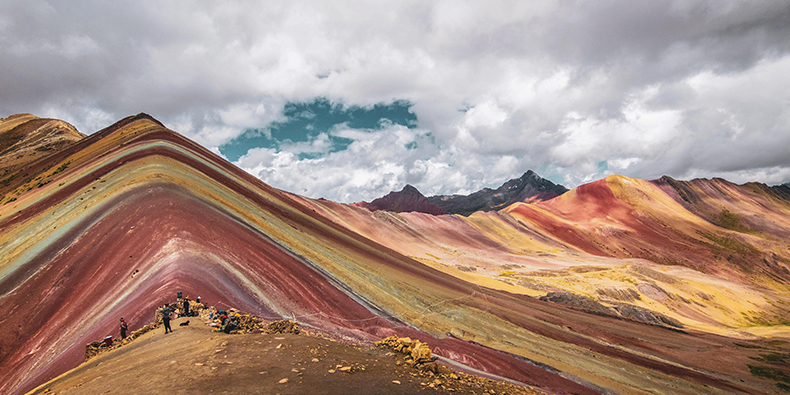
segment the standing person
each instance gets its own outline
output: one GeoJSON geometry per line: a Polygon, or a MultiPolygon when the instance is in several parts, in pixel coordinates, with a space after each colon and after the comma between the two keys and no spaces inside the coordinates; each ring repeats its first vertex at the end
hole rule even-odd
{"type": "Polygon", "coordinates": [[[120,318],[120,326],[119,324],[120,330],[120,334],[122,339],[124,339],[126,338],[126,334],[128,329],[128,325],[127,324],[124,320],[124,318],[120,318]]]}
{"type": "Polygon", "coordinates": [[[167,332],[172,332],[172,329],[170,325],[171,315],[171,310],[166,304],[162,310],[161,310],[163,322],[165,329],[165,334],[169,333],[167,332]]]}
{"type": "Polygon", "coordinates": [[[188,299],[184,299],[183,302],[184,315],[185,317],[189,317],[190,315],[190,303],[188,299]]]}

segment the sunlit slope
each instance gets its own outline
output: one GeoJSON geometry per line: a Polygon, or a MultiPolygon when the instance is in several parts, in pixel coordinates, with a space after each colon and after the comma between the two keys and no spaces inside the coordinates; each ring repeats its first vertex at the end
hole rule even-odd
{"type": "Polygon", "coordinates": [[[512,292],[536,296],[552,291],[569,291],[609,305],[626,304],[651,310],[677,320],[687,327],[739,336],[749,333],[789,333],[785,322],[790,304],[784,273],[783,255],[775,251],[787,251],[787,244],[775,239],[763,239],[721,228],[690,212],[650,182],[614,176],[578,188],[550,201],[534,204],[518,204],[498,213],[477,213],[467,218],[453,215],[434,216],[417,213],[371,212],[323,200],[303,200],[321,214],[389,247],[464,280],[512,292]]]}
{"type": "Polygon", "coordinates": [[[746,352],[731,338],[699,333],[690,333],[582,312],[522,295],[540,287],[521,285],[517,271],[535,267],[567,269],[591,262],[618,269],[623,262],[604,254],[588,255],[584,246],[577,246],[536,226],[531,228],[517,214],[489,213],[464,219],[422,215],[373,217],[368,211],[335,204],[298,199],[270,187],[145,115],[126,119],[34,163],[0,191],[16,197],[0,207],[0,393],[20,393],[78,364],[85,343],[111,333],[122,315],[136,328],[150,321],[153,309],[180,291],[223,307],[232,306],[267,318],[296,317],[300,322],[350,339],[371,340],[393,333],[427,339],[438,355],[557,393],[595,393],[607,388],[623,393],[671,392],[694,393],[761,392],[773,385],[752,377],[747,366],[758,349],[746,352]],[[506,270],[501,276],[481,276],[471,269],[449,268],[440,261],[446,257],[478,262],[483,273],[506,270]],[[497,259],[510,256],[524,268],[503,269],[497,259]],[[420,244],[431,247],[419,254],[420,244]]]}
{"type": "MultiPolygon", "coordinates": [[[[505,330],[528,333],[515,324],[504,320],[489,329],[481,328],[480,321],[491,321],[507,311],[486,312],[488,300],[508,297],[469,287],[317,217],[278,192],[143,115],[125,120],[28,169],[29,176],[7,188],[21,193],[0,211],[3,263],[0,269],[0,311],[2,331],[2,392],[20,392],[76,364],[81,358],[83,345],[112,331],[121,315],[135,327],[148,322],[154,306],[171,299],[176,290],[192,295],[202,295],[207,302],[236,307],[266,317],[296,316],[302,322],[350,339],[376,339],[395,332],[424,338],[412,326],[439,335],[449,331],[487,336],[505,330]],[[452,324],[446,312],[434,313],[435,304],[446,302],[444,308],[466,301],[455,309],[452,324]],[[27,186],[41,176],[52,181],[33,189],[27,186]]],[[[471,366],[558,391],[589,392],[585,387],[513,357],[457,340],[434,341],[437,351],[471,366]]]]}
{"type": "MultiPolygon", "coordinates": [[[[0,119],[0,186],[6,186],[12,181],[14,176],[24,176],[24,172],[17,174],[18,170],[23,169],[27,165],[47,156],[60,149],[86,137],[77,131],[72,125],[60,120],[40,118],[30,114],[18,114],[0,119]]],[[[0,195],[0,203],[12,199],[14,195],[6,196],[0,195]]]]}
{"type": "Polygon", "coordinates": [[[786,240],[790,238],[790,200],[778,192],[777,187],[770,187],[760,183],[750,183],[738,185],[719,178],[709,179],[697,179],[690,181],[678,181],[666,176],[652,182],[690,211],[714,224],[727,229],[760,237],[786,240]]]}
{"type": "Polygon", "coordinates": [[[531,205],[513,205],[508,212],[555,234],[569,244],[593,254],[626,258],[635,257],[662,264],[686,266],[704,272],[739,280],[764,282],[769,285],[772,281],[787,282],[790,277],[786,264],[789,256],[786,243],[782,240],[770,240],[722,228],[689,211],[658,187],[647,181],[618,176],[611,176],[605,179],[581,186],[567,194],[552,200],[531,205]],[[782,261],[782,265],[764,262],[766,256],[782,261]],[[772,256],[773,251],[777,251],[780,255],[772,256]]]}
{"type": "MultiPolygon", "coordinates": [[[[598,293],[600,297],[618,298],[622,293],[607,292],[606,283],[595,284],[600,280],[614,280],[621,283],[635,282],[639,297],[660,312],[680,315],[676,318],[722,323],[733,328],[781,324],[786,322],[788,303],[788,245],[786,240],[759,237],[722,228],[689,211],[652,182],[611,175],[606,179],[582,186],[556,199],[533,205],[517,205],[507,209],[511,214],[554,234],[566,242],[595,254],[624,258],[639,258],[661,265],[650,271],[630,270],[611,275],[593,272],[574,276],[558,275],[558,280],[576,282],[590,294],[598,293]],[[621,274],[637,273],[636,277],[621,274]]],[[[786,220],[782,211],[774,210],[772,216],[786,220]]],[[[730,195],[731,200],[739,200],[739,195],[730,195]]]]}

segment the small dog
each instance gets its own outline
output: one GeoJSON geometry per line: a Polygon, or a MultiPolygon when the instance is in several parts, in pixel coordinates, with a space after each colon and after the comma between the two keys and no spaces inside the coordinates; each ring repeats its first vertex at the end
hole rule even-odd
{"type": "Polygon", "coordinates": [[[180,323],[179,326],[188,326],[190,322],[188,319],[187,321],[180,323]]]}

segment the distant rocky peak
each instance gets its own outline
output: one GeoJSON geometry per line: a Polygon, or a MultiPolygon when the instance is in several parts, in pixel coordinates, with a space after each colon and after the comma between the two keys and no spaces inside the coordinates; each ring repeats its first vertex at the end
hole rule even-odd
{"type": "Polygon", "coordinates": [[[547,200],[565,193],[568,189],[541,177],[531,169],[519,177],[508,180],[496,189],[484,188],[469,195],[441,195],[426,197],[412,185],[406,184],[401,191],[394,191],[369,203],[365,202],[354,203],[355,206],[368,208],[373,211],[382,210],[398,212],[413,211],[434,214],[441,214],[448,213],[452,214],[469,215],[477,211],[488,211],[499,210],[513,203],[547,200]]]}
{"type": "Polygon", "coordinates": [[[467,196],[459,195],[444,195],[428,197],[428,201],[440,207],[446,212],[455,214],[468,215],[478,211],[490,211],[499,210],[513,203],[520,202],[547,200],[567,192],[568,189],[541,177],[532,170],[528,170],[520,177],[509,180],[496,189],[484,188],[467,196]]]}
{"type": "Polygon", "coordinates": [[[556,184],[546,179],[541,177],[532,170],[529,170],[520,177],[516,179],[512,179],[503,184],[504,185],[497,190],[520,190],[530,186],[542,192],[549,191],[555,191],[553,192],[563,191],[559,194],[566,192],[569,190],[560,184],[556,184]]]}
{"type": "Polygon", "coordinates": [[[363,207],[373,211],[383,210],[397,212],[419,212],[437,215],[446,214],[443,210],[434,204],[428,202],[425,196],[417,189],[413,186],[408,184],[400,191],[393,191],[383,197],[375,199],[369,203],[365,202],[354,203],[352,206],[363,207]]]}
{"type": "MultiPolygon", "coordinates": [[[[424,196],[418,189],[413,186],[407,183],[399,193],[403,195],[410,196],[417,196],[424,197],[424,196]]],[[[393,193],[395,192],[390,192],[393,193]]]]}
{"type": "Polygon", "coordinates": [[[542,179],[540,180],[544,179],[541,177],[536,173],[530,169],[526,172],[519,178],[524,179],[542,179]]]}

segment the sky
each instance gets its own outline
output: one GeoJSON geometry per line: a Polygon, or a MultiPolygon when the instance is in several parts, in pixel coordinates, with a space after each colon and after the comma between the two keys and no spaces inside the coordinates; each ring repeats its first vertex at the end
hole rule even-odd
{"type": "Polygon", "coordinates": [[[4,0],[0,4],[0,117],[22,112],[63,119],[88,135],[126,116],[144,111],[272,185],[304,196],[347,202],[370,200],[411,183],[426,195],[470,193],[484,187],[495,187],[530,170],[570,188],[614,174],[647,179],[668,175],[678,179],[721,177],[739,183],[754,181],[775,185],[790,182],[790,1],[538,1],[205,1],[137,1],[133,2],[4,0]]]}

